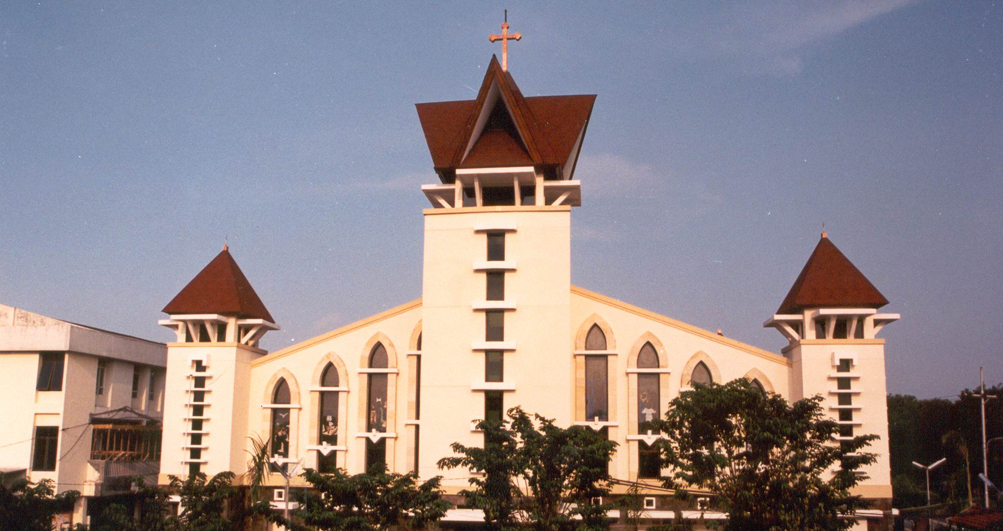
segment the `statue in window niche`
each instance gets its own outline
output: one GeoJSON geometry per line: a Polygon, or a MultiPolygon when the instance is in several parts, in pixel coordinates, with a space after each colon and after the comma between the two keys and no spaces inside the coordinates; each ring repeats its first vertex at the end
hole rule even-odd
{"type": "Polygon", "coordinates": [[[289,429],[288,425],[279,425],[276,429],[273,439],[273,454],[277,455],[288,456],[288,443],[289,429]]]}
{"type": "Polygon", "coordinates": [[[336,442],[338,429],[333,415],[325,415],[321,431],[322,440],[331,443],[336,442]]]}
{"type": "Polygon", "coordinates": [[[386,405],[381,397],[377,397],[374,402],[370,412],[370,429],[379,432],[384,432],[386,428],[386,405]]]}
{"type": "Polygon", "coordinates": [[[641,409],[640,410],[644,422],[652,422],[657,414],[657,410],[652,407],[653,406],[650,402],[648,391],[642,391],[640,394],[641,409]]]}

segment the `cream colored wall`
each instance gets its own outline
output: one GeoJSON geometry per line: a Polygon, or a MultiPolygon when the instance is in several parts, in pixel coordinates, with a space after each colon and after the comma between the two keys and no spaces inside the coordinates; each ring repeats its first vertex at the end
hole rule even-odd
{"type": "MultiPolygon", "coordinates": [[[[387,349],[391,367],[396,367],[397,373],[388,378],[389,383],[397,382],[387,393],[397,398],[388,414],[387,432],[396,434],[396,438],[387,440],[387,465],[393,471],[406,472],[408,455],[411,444],[406,435],[409,367],[407,360],[413,332],[421,319],[421,301],[414,301],[258,359],[251,364],[249,389],[245,409],[248,427],[244,430],[233,429],[244,441],[234,440],[234,450],[246,461],[244,450],[251,450],[249,437],[259,436],[266,442],[269,438],[271,410],[260,407],[270,402],[278,377],[286,378],[292,393],[292,403],[301,407],[291,410],[290,433],[290,458],[303,460],[303,467],[317,468],[317,452],[306,447],[317,444],[319,393],[309,390],[319,385],[322,368],[331,360],[343,367],[339,374],[340,386],[349,389],[339,397],[339,444],[346,447],[345,451],[337,451],[339,465],[352,473],[362,473],[364,466],[365,439],[357,436],[364,430],[365,374],[358,371],[366,362],[371,349],[377,340],[382,341],[387,349]]],[[[283,481],[278,474],[272,474],[268,482],[278,485],[283,481]]],[[[244,470],[233,470],[239,474],[244,470]]]]}
{"type": "MultiPolygon", "coordinates": [[[[484,392],[471,389],[485,379],[484,352],[472,349],[472,344],[485,341],[485,312],[472,310],[473,303],[486,300],[486,273],[473,270],[475,262],[487,261],[487,236],[481,229],[515,227],[505,236],[506,261],[516,263],[516,269],[505,273],[505,300],[516,304],[516,310],[505,312],[504,340],[515,344],[515,350],[504,352],[504,383],[514,386],[514,391],[504,391],[504,409],[514,406],[569,422],[573,404],[569,390],[573,381],[572,361],[567,355],[567,339],[562,332],[568,328],[570,291],[570,207],[484,207],[457,209],[431,209],[425,211],[424,271],[423,280],[423,319],[422,422],[419,471],[424,477],[440,473],[435,464],[441,458],[452,454],[449,444],[482,445],[484,436],[471,430],[472,422],[484,417],[484,392]]],[[[468,487],[464,473],[445,472],[444,486],[453,490],[468,487]]]]}
{"type": "Polygon", "coordinates": [[[36,412],[49,412],[59,415],[63,392],[39,392],[35,390],[40,356],[36,353],[0,353],[0,374],[4,374],[4,398],[0,403],[0,418],[4,427],[0,431],[0,468],[30,468],[32,447],[31,439],[34,434],[34,416],[36,412]]]}
{"type": "Polygon", "coordinates": [[[204,429],[210,433],[203,436],[202,459],[207,460],[200,470],[210,476],[220,472],[231,471],[239,475],[246,470],[247,456],[244,452],[247,429],[247,407],[249,396],[251,362],[264,354],[262,350],[235,343],[169,343],[168,348],[168,378],[165,393],[165,405],[160,482],[167,483],[170,475],[187,477],[189,466],[182,461],[189,458],[190,435],[185,434],[191,424],[184,419],[190,413],[188,388],[192,384],[189,375],[194,375],[194,358],[205,357],[207,383],[205,414],[209,419],[204,422],[204,429]]]}
{"type": "MultiPolygon", "coordinates": [[[[598,317],[613,335],[606,342],[615,344],[616,354],[610,364],[610,419],[618,425],[609,427],[610,437],[618,442],[619,450],[610,468],[611,475],[621,479],[637,480],[637,441],[628,441],[627,436],[636,433],[636,391],[627,378],[628,362],[646,341],[654,338],[653,344],[660,343],[668,362],[669,374],[662,374],[661,413],[665,413],[669,401],[678,395],[681,389],[689,385],[689,375],[697,361],[705,361],[718,383],[745,377],[754,370],[765,386],[782,395],[788,395],[789,361],[781,356],[654,313],[575,286],[571,292],[571,325],[566,356],[570,358],[577,336],[585,332],[598,317]]],[[[583,408],[584,387],[577,386],[570,390],[583,408]]]]}
{"type": "Polygon", "coordinates": [[[864,451],[877,454],[877,461],[863,469],[869,477],[856,489],[857,493],[870,498],[892,498],[888,441],[887,397],[883,339],[864,339],[860,340],[803,340],[789,349],[789,355],[794,362],[803,382],[803,394],[792,398],[798,399],[809,396],[820,395],[825,399],[825,407],[832,418],[837,419],[838,411],[829,407],[837,405],[837,395],[828,391],[836,389],[836,380],[830,376],[837,374],[833,359],[844,356],[857,358],[849,373],[860,377],[851,379],[851,388],[861,392],[853,395],[852,402],[861,409],[854,409],[854,421],[860,421],[861,425],[855,427],[854,434],[875,434],[880,438],[864,451]]]}

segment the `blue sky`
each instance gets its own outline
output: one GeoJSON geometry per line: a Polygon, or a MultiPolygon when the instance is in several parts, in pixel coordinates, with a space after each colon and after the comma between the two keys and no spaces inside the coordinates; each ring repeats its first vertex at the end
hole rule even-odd
{"type": "Polygon", "coordinates": [[[435,180],[413,103],[473,98],[491,54],[501,52],[486,36],[498,31],[503,7],[524,39],[510,47],[510,70],[526,95],[595,93],[598,97],[578,168],[584,197],[572,220],[573,283],[776,352],[785,342],[777,332],[760,327],[780,303],[816,243],[823,221],[833,241],[878,287],[904,319],[885,329],[889,390],[923,396],[948,396],[976,383],[980,364],[994,383],[1003,380],[1003,286],[999,274],[1003,245],[1003,8],[994,3],[880,0],[797,3],[447,3],[430,5],[377,3],[20,3],[0,3],[0,302],[82,323],[164,341],[172,336],[156,325],[161,309],[217,252],[227,236],[231,251],[283,329],[266,337],[265,348],[280,348],[420,296],[423,198],[418,186],[435,180]]]}

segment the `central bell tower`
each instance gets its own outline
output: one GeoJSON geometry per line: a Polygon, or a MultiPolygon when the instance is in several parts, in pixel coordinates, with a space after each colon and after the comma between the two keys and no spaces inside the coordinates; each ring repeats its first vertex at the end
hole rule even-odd
{"type": "MultiPolygon", "coordinates": [[[[422,185],[422,190],[432,207],[424,210],[423,318],[422,383],[413,427],[422,448],[447,448],[456,432],[469,434],[462,443],[475,446],[483,439],[474,427],[480,419],[500,419],[506,409],[517,405],[570,425],[573,419],[574,370],[567,333],[570,323],[570,208],[581,205],[581,186],[572,177],[596,96],[523,97],[512,76],[492,57],[476,100],[418,104],[417,110],[440,183],[422,185]],[[436,418],[440,432],[420,432],[420,410],[449,412],[448,418],[436,418]],[[556,392],[565,384],[569,392],[556,392]]],[[[419,470],[436,470],[435,452],[421,454],[419,470]]],[[[456,485],[467,487],[465,478],[456,485]]]]}

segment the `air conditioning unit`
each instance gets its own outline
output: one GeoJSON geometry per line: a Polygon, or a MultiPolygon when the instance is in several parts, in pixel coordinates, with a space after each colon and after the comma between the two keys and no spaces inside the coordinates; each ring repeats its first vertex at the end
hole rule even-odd
{"type": "Polygon", "coordinates": [[[656,497],[645,497],[643,500],[643,505],[644,509],[656,509],[656,497]]]}
{"type": "Polygon", "coordinates": [[[284,502],[286,498],[285,497],[285,489],[273,489],[273,501],[280,502],[284,502]]]}

